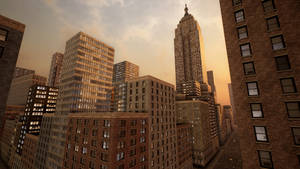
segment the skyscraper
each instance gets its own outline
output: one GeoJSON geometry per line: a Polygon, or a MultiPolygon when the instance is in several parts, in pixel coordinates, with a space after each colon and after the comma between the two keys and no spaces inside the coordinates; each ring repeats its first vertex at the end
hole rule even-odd
{"type": "Polygon", "coordinates": [[[220,0],[227,51],[232,84],[232,88],[237,118],[238,130],[240,137],[241,152],[243,161],[243,169],[264,168],[272,168],[299,169],[300,149],[298,145],[300,145],[300,98],[299,94],[300,82],[300,52],[299,48],[300,44],[300,9],[300,1],[296,0],[267,0],[257,1],[235,0],[231,1],[225,0],[220,0]]]}
{"type": "Polygon", "coordinates": [[[205,64],[204,57],[204,52],[203,41],[200,27],[198,23],[191,14],[188,13],[188,9],[186,6],[184,17],[180,21],[175,31],[174,45],[175,53],[175,59],[176,81],[176,87],[177,93],[185,93],[189,91],[193,91],[197,88],[201,86],[196,83],[203,83],[207,82],[207,77],[205,64]]]}
{"type": "MultiPolygon", "coordinates": [[[[8,97],[8,94],[13,77],[13,75],[15,68],[22,40],[25,27],[25,25],[14,20],[8,18],[4,16],[0,15],[0,87],[0,94],[1,92],[0,99],[0,118],[1,120],[4,113],[8,97]]],[[[0,120],[0,126],[3,126],[1,125],[1,121],[0,120]]]]}
{"type": "MultiPolygon", "coordinates": [[[[219,146],[217,115],[217,111],[215,103],[215,91],[211,91],[211,86],[207,84],[207,74],[204,59],[203,41],[200,27],[198,23],[191,14],[188,13],[188,9],[186,5],[185,9],[185,13],[183,17],[180,21],[175,30],[175,37],[174,41],[175,55],[176,83],[176,105],[177,123],[188,123],[192,124],[193,142],[193,163],[195,167],[205,166],[218,150],[219,146]]],[[[214,88],[213,77],[210,77],[210,82],[214,88]]]]}
{"type": "Polygon", "coordinates": [[[139,66],[127,61],[123,61],[114,65],[113,82],[113,86],[112,105],[112,111],[119,112],[126,112],[127,98],[127,84],[126,82],[131,79],[136,78],[139,76],[139,66]]]}
{"type": "Polygon", "coordinates": [[[62,64],[63,60],[63,56],[65,56],[61,53],[57,52],[53,54],[51,63],[49,75],[48,82],[48,86],[54,87],[58,87],[59,83],[59,79],[61,71],[62,64]]]}
{"type": "Polygon", "coordinates": [[[214,75],[213,71],[207,71],[207,75],[208,83],[209,84],[211,88],[211,92],[215,94],[216,94],[216,91],[214,79],[214,75]]]}
{"type": "Polygon", "coordinates": [[[110,110],[110,106],[112,85],[113,68],[114,54],[114,49],[106,44],[82,32],[80,32],[67,41],[65,51],[60,79],[60,88],[57,108],[57,112],[63,114],[81,112],[106,112],[110,110]]]}

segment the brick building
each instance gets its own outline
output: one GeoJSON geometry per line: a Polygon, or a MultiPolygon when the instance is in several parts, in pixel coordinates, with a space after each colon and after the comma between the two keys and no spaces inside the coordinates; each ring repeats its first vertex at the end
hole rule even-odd
{"type": "Polygon", "coordinates": [[[109,113],[86,113],[70,114],[69,119],[66,145],[65,150],[64,163],[63,168],[95,168],[108,169],[112,168],[123,169],[146,169],[148,165],[149,155],[148,151],[149,141],[149,115],[145,113],[140,113],[113,112],[109,113]]]}
{"type": "MultiPolygon", "coordinates": [[[[1,15],[0,16],[0,87],[1,85],[0,91],[1,95],[0,96],[0,118],[1,120],[4,113],[8,97],[8,93],[13,77],[13,75],[15,68],[19,52],[20,47],[22,42],[25,25],[21,23],[1,15]]],[[[0,126],[2,126],[1,121],[0,122],[0,126]]]]}
{"type": "Polygon", "coordinates": [[[241,152],[243,161],[243,169],[264,168],[274,168],[299,169],[300,150],[299,146],[300,142],[300,97],[299,93],[300,83],[300,17],[300,1],[296,0],[261,0],[257,1],[243,0],[220,0],[226,44],[232,84],[232,88],[237,118],[238,130],[240,137],[241,152]]]}
{"type": "Polygon", "coordinates": [[[193,169],[193,160],[192,156],[193,140],[191,124],[185,123],[178,123],[176,124],[177,138],[177,168],[180,169],[193,169]]]}

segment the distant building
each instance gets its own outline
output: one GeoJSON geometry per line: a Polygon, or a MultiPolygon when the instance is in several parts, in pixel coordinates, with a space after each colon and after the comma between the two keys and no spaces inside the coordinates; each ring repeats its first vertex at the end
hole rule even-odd
{"type": "Polygon", "coordinates": [[[25,108],[24,106],[8,105],[6,107],[5,113],[1,120],[1,123],[0,124],[3,126],[0,126],[0,136],[1,138],[2,134],[6,121],[7,120],[11,120],[18,119],[20,115],[23,115],[24,113],[25,108]]]}
{"type": "Polygon", "coordinates": [[[65,150],[64,162],[63,169],[72,168],[75,166],[85,166],[85,168],[105,168],[109,169],[118,168],[122,168],[143,169],[148,168],[149,158],[149,131],[149,114],[141,113],[112,112],[110,113],[86,113],[70,114],[69,119],[66,145],[65,150]],[[72,160],[75,155],[78,160],[72,160]]]}
{"type": "Polygon", "coordinates": [[[34,169],[35,153],[36,155],[37,149],[37,145],[39,137],[35,135],[30,134],[26,134],[26,138],[24,142],[21,158],[22,166],[22,168],[30,169],[34,169]]]}
{"type": "Polygon", "coordinates": [[[229,94],[230,98],[230,102],[232,109],[233,121],[234,125],[238,124],[236,122],[237,117],[236,116],[236,112],[234,98],[232,88],[231,82],[229,85],[228,83],[229,94]]]}
{"type": "Polygon", "coordinates": [[[173,85],[161,80],[151,76],[145,76],[134,79],[128,81],[127,90],[127,112],[145,113],[149,114],[151,119],[150,126],[150,136],[149,141],[150,149],[149,162],[149,169],[167,168],[174,169],[176,168],[176,129],[175,100],[175,93],[173,85]]]}
{"type": "Polygon", "coordinates": [[[35,74],[35,71],[33,70],[28,69],[20,67],[16,67],[14,71],[14,78],[15,78],[26,75],[31,74],[35,74]]]}
{"type": "MultiPolygon", "coordinates": [[[[2,119],[3,113],[4,115],[6,105],[7,103],[8,95],[13,77],[14,72],[19,52],[19,51],[22,41],[25,25],[21,23],[1,15],[0,16],[0,87],[0,94],[1,92],[0,99],[0,119],[2,119]]],[[[2,126],[1,121],[0,122],[0,126],[2,126]]]]}
{"type": "Polygon", "coordinates": [[[300,149],[300,97],[299,93],[300,85],[300,23],[300,0],[261,0],[257,1],[237,0],[230,1],[226,0],[220,0],[227,51],[232,87],[234,104],[236,113],[237,129],[240,139],[240,145],[243,164],[243,169],[265,168],[272,169],[299,169],[300,149]]]}
{"type": "Polygon", "coordinates": [[[177,138],[177,160],[176,158],[177,164],[177,168],[182,169],[193,169],[193,156],[192,152],[193,144],[193,138],[191,124],[183,123],[178,123],[176,124],[177,138]]]}
{"type": "Polygon", "coordinates": [[[207,75],[208,83],[209,84],[211,88],[211,92],[216,94],[216,89],[214,80],[214,76],[213,71],[207,71],[207,75]]]}
{"type": "Polygon", "coordinates": [[[11,85],[9,92],[7,103],[9,105],[20,105],[24,106],[26,103],[29,90],[30,87],[36,84],[39,85],[46,85],[47,81],[47,78],[45,77],[34,74],[26,74],[22,76],[19,76],[13,79],[11,85]]]}
{"type": "Polygon", "coordinates": [[[58,87],[59,83],[59,80],[61,72],[62,65],[64,54],[57,52],[53,54],[51,63],[49,75],[48,82],[48,86],[54,87],[58,87]]]}
{"type": "Polygon", "coordinates": [[[26,106],[24,115],[21,117],[20,121],[22,121],[22,126],[19,138],[17,149],[17,153],[22,154],[22,150],[24,142],[26,138],[27,134],[38,135],[39,135],[43,114],[48,113],[54,113],[56,109],[56,102],[58,93],[58,89],[57,88],[39,85],[34,85],[29,89],[26,106]]]}
{"type": "Polygon", "coordinates": [[[132,63],[127,61],[123,61],[114,65],[113,82],[113,88],[112,107],[112,111],[119,112],[126,112],[126,108],[127,102],[126,104],[127,96],[127,84],[126,82],[131,79],[136,78],[139,76],[139,67],[136,65],[132,63]]]}

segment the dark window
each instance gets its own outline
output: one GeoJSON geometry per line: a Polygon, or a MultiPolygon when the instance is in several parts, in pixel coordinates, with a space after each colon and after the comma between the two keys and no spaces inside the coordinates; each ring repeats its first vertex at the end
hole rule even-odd
{"type": "Polygon", "coordinates": [[[284,93],[293,93],[297,92],[297,91],[294,80],[293,78],[282,78],[284,79],[280,79],[281,85],[283,92],[284,93]]]}
{"type": "Polygon", "coordinates": [[[244,14],[244,10],[240,10],[238,11],[237,11],[234,13],[236,22],[237,23],[241,22],[245,20],[244,14]]]}
{"type": "Polygon", "coordinates": [[[246,62],[248,63],[243,63],[244,70],[244,74],[247,75],[255,74],[255,72],[254,63],[252,62],[246,62]]]}
{"type": "Polygon", "coordinates": [[[276,10],[274,3],[274,1],[272,0],[263,0],[262,3],[264,11],[267,12],[274,11],[275,8],[276,10]]]}
{"type": "Polygon", "coordinates": [[[256,141],[261,142],[268,142],[267,131],[265,127],[263,126],[254,126],[254,130],[256,138],[256,141]]]}
{"type": "Polygon", "coordinates": [[[285,105],[286,103],[286,107],[288,114],[288,116],[292,118],[300,118],[300,102],[286,102],[285,105]]]}
{"type": "Polygon", "coordinates": [[[126,125],[126,120],[121,120],[120,122],[120,126],[123,127],[127,126],[126,125]]]}
{"type": "Polygon", "coordinates": [[[1,47],[0,45],[0,57],[1,59],[4,51],[4,47],[1,47]]]}
{"type": "Polygon", "coordinates": [[[258,152],[259,158],[260,166],[265,168],[272,169],[273,167],[273,165],[271,153],[272,152],[259,150],[258,152]]]}
{"type": "Polygon", "coordinates": [[[238,37],[239,39],[243,39],[248,37],[247,26],[245,26],[237,28],[238,33],[238,37]]]}
{"type": "Polygon", "coordinates": [[[275,17],[268,18],[267,21],[267,29],[270,31],[276,30],[280,28],[280,24],[277,16],[273,16],[275,17]]]}
{"type": "Polygon", "coordinates": [[[7,39],[8,31],[0,28],[0,41],[6,41],[7,39]]]}
{"type": "Polygon", "coordinates": [[[242,0],[233,0],[233,6],[236,6],[241,4],[242,2],[242,0]]]}
{"type": "Polygon", "coordinates": [[[247,82],[248,96],[258,96],[259,94],[259,92],[257,82],[247,82]]]}
{"type": "Polygon", "coordinates": [[[252,117],[255,118],[263,118],[263,114],[262,105],[259,103],[251,103],[250,105],[252,117]]]}
{"type": "Polygon", "coordinates": [[[251,56],[251,52],[252,54],[250,44],[251,43],[247,43],[247,44],[240,45],[241,55],[244,57],[251,56]]]}
{"type": "Polygon", "coordinates": [[[283,38],[283,36],[282,35],[278,35],[280,36],[271,37],[272,48],[273,50],[277,50],[284,49],[285,48],[285,44],[283,38]]]}
{"type": "Polygon", "coordinates": [[[275,58],[276,62],[277,70],[279,71],[283,70],[287,70],[291,68],[290,65],[290,63],[287,55],[285,56],[280,56],[275,58]]]}
{"type": "Polygon", "coordinates": [[[300,127],[293,127],[292,130],[293,135],[294,139],[294,143],[297,145],[300,145],[300,127]]]}

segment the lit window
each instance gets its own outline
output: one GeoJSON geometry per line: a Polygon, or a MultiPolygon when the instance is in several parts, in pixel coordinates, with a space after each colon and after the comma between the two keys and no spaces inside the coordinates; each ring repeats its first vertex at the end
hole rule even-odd
{"type": "Polygon", "coordinates": [[[287,70],[291,68],[290,66],[290,62],[289,61],[288,56],[280,56],[275,58],[276,62],[277,70],[279,71],[283,70],[287,70]]]}
{"type": "Polygon", "coordinates": [[[292,118],[300,118],[300,102],[286,102],[285,105],[286,103],[286,107],[288,114],[288,116],[292,118]]]}
{"type": "Polygon", "coordinates": [[[105,138],[109,138],[109,131],[105,131],[107,130],[103,131],[103,137],[105,138]]]}
{"type": "Polygon", "coordinates": [[[248,95],[251,96],[258,96],[259,94],[259,92],[257,82],[248,82],[247,85],[248,91],[248,95]]]}
{"type": "Polygon", "coordinates": [[[292,130],[293,135],[294,139],[294,143],[297,145],[300,145],[300,127],[293,127],[292,130]]]}
{"type": "Polygon", "coordinates": [[[236,6],[241,4],[242,2],[242,0],[233,0],[233,6],[236,6]]]}
{"type": "Polygon", "coordinates": [[[237,23],[241,22],[245,20],[244,14],[244,10],[240,10],[234,13],[236,22],[237,23]]]}
{"type": "Polygon", "coordinates": [[[274,50],[278,50],[283,49],[285,48],[285,44],[283,38],[283,36],[281,35],[277,36],[271,38],[272,48],[274,50]]]}
{"type": "Polygon", "coordinates": [[[284,93],[293,93],[297,92],[294,80],[293,78],[282,78],[284,79],[280,79],[281,85],[283,92],[284,93]]]}
{"type": "Polygon", "coordinates": [[[239,39],[243,39],[248,37],[247,27],[245,26],[237,28],[238,33],[238,37],[239,39]]]}
{"type": "Polygon", "coordinates": [[[265,127],[261,126],[254,126],[255,135],[256,137],[256,141],[261,142],[268,142],[267,132],[265,127]]]}
{"type": "Polygon", "coordinates": [[[271,152],[259,150],[258,152],[260,165],[261,167],[271,169],[273,168],[273,164],[271,154],[271,152]]]}
{"type": "Polygon", "coordinates": [[[124,152],[121,152],[117,154],[117,161],[119,161],[123,159],[124,159],[124,152]]]}
{"type": "Polygon", "coordinates": [[[251,56],[251,50],[250,43],[248,43],[246,44],[240,45],[241,55],[244,57],[251,56]]]}
{"type": "Polygon", "coordinates": [[[265,12],[267,12],[274,11],[275,7],[274,5],[274,1],[272,0],[263,0],[262,3],[264,11],[265,12]]]}
{"type": "Polygon", "coordinates": [[[262,118],[263,116],[262,105],[259,103],[251,103],[250,105],[251,109],[251,113],[253,118],[262,118]]]}
{"type": "Polygon", "coordinates": [[[279,21],[277,16],[273,16],[275,17],[271,17],[267,19],[267,29],[270,31],[276,30],[280,28],[280,26],[279,21]]]}
{"type": "Polygon", "coordinates": [[[104,126],[106,127],[110,127],[110,121],[108,120],[104,120],[104,126]]]}
{"type": "Polygon", "coordinates": [[[244,74],[247,75],[255,74],[255,72],[254,63],[252,62],[246,62],[248,63],[243,63],[244,70],[244,74]]]}
{"type": "Polygon", "coordinates": [[[104,141],[102,143],[102,148],[104,149],[108,149],[109,147],[109,146],[108,142],[104,141]]]}
{"type": "Polygon", "coordinates": [[[88,153],[87,152],[87,148],[85,147],[83,147],[82,152],[84,154],[88,153]]]}
{"type": "Polygon", "coordinates": [[[6,41],[7,39],[8,31],[0,28],[0,41],[6,41]]]}

